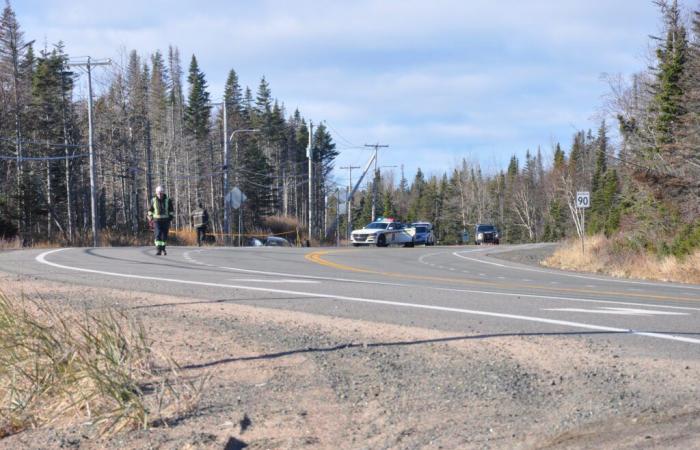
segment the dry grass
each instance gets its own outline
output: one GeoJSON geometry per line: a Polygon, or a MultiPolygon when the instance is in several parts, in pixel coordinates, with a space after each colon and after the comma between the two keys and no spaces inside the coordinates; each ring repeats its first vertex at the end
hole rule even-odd
{"type": "Polygon", "coordinates": [[[660,259],[653,255],[632,250],[618,244],[615,238],[609,239],[602,235],[596,235],[586,239],[585,250],[582,254],[580,240],[576,239],[566,242],[541,264],[549,267],[570,270],[607,274],[615,277],[690,283],[700,283],[700,249],[683,259],[679,259],[673,256],[668,256],[660,259]]]}
{"type": "Polygon", "coordinates": [[[16,238],[8,239],[0,239],[0,250],[11,249],[17,249],[21,248],[21,242],[19,238],[15,237],[16,238]]]}
{"type": "MultiPolygon", "coordinates": [[[[193,246],[197,246],[197,237],[196,230],[190,228],[185,229],[177,230],[170,230],[169,235],[169,243],[173,245],[193,246]]],[[[152,245],[153,238],[151,234],[150,240],[144,245],[152,245]]]]}
{"type": "Polygon", "coordinates": [[[184,382],[178,375],[177,364],[162,358],[158,367],[142,325],[116,310],[105,310],[99,313],[68,314],[57,311],[42,302],[24,298],[16,299],[0,294],[0,429],[0,438],[20,432],[25,429],[78,420],[92,424],[100,434],[111,434],[126,429],[143,428],[164,424],[193,410],[196,406],[205,380],[184,382]]]}

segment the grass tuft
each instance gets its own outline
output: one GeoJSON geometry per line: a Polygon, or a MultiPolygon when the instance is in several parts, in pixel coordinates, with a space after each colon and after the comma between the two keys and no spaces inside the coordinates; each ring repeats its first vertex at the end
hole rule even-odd
{"type": "Polygon", "coordinates": [[[79,419],[95,425],[100,434],[113,434],[125,429],[146,428],[167,422],[190,412],[196,407],[205,379],[199,382],[183,381],[177,371],[177,363],[166,360],[163,366],[157,368],[154,355],[142,324],[113,309],[96,313],[86,312],[81,315],[61,313],[43,303],[25,298],[16,299],[0,294],[0,418],[0,438],[32,428],[79,419]]]}

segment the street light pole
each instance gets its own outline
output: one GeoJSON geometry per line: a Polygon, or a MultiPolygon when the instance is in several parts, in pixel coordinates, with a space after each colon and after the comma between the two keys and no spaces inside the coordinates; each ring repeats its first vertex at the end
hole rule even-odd
{"type": "Polygon", "coordinates": [[[230,230],[228,212],[228,206],[226,201],[226,197],[229,188],[228,173],[228,155],[229,151],[228,146],[227,112],[226,100],[222,101],[223,109],[223,135],[224,139],[223,148],[223,222],[224,243],[228,243],[230,230]]]}
{"type": "Polygon", "coordinates": [[[308,166],[308,241],[311,242],[313,234],[313,221],[314,217],[313,210],[313,161],[313,150],[312,146],[313,132],[313,122],[310,121],[309,132],[309,137],[307,150],[308,166]]]}
{"type": "MultiPolygon", "coordinates": [[[[224,152],[224,232],[226,237],[225,239],[227,242],[230,232],[229,216],[228,214],[229,204],[226,200],[226,197],[229,193],[228,170],[228,140],[234,140],[235,150],[235,177],[234,181],[237,187],[238,185],[239,158],[238,147],[238,142],[235,138],[237,133],[248,132],[253,133],[259,131],[259,129],[238,129],[233,131],[229,137],[227,133],[226,122],[226,112],[225,101],[224,104],[224,130],[225,135],[224,152]]],[[[241,224],[241,212],[240,212],[242,205],[239,205],[238,244],[241,244],[240,234],[241,224]]]]}

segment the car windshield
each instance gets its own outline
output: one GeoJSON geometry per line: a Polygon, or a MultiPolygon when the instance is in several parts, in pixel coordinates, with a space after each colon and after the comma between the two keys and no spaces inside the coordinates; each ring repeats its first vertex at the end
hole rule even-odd
{"type": "Polygon", "coordinates": [[[415,228],[417,233],[425,233],[427,232],[427,228],[424,226],[418,226],[416,227],[415,228]]]}
{"type": "Polygon", "coordinates": [[[493,225],[479,225],[477,229],[478,232],[491,232],[495,231],[495,229],[493,225]]]}
{"type": "Polygon", "coordinates": [[[376,222],[374,222],[369,224],[364,228],[371,229],[386,229],[388,225],[388,223],[376,222]]]}

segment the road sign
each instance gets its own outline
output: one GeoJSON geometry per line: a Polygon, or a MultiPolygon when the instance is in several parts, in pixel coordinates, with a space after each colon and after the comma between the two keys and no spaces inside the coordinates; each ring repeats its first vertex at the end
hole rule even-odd
{"type": "Polygon", "coordinates": [[[587,191],[580,191],[576,193],[576,207],[579,208],[589,208],[590,206],[590,193],[587,191]]]}
{"type": "Polygon", "coordinates": [[[238,187],[234,187],[225,197],[226,206],[227,205],[234,209],[238,209],[241,205],[248,198],[241,191],[238,187]]]}

